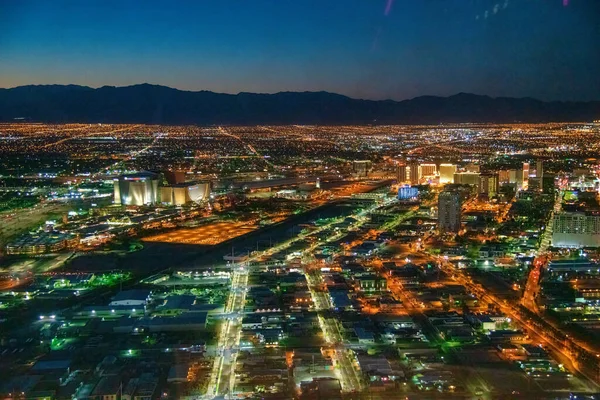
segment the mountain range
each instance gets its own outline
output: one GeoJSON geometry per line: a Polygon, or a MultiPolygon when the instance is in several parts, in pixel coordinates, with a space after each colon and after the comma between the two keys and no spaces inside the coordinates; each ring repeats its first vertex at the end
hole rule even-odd
{"type": "Polygon", "coordinates": [[[585,122],[600,119],[600,101],[582,102],[546,102],[530,98],[492,97],[463,93],[447,97],[424,96],[402,101],[383,100],[379,101],[355,99],[337,94],[325,92],[281,92],[273,94],[240,93],[235,95],[216,93],[208,91],[185,91],[157,85],[142,84],[123,87],[105,86],[97,89],[75,85],[30,85],[0,90],[0,121],[9,122],[20,118],[32,122],[65,123],[119,123],[225,125],[284,124],[428,124],[470,122],[510,123],[519,122],[585,122]]]}

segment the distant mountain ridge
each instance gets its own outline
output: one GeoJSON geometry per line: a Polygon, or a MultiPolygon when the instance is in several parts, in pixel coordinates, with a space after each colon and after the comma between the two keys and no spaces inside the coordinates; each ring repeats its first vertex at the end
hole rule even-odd
{"type": "Polygon", "coordinates": [[[216,93],[208,91],[185,91],[157,85],[142,84],[123,87],[105,86],[97,89],[75,85],[32,85],[0,90],[0,121],[7,122],[20,118],[35,122],[70,123],[119,123],[225,125],[289,124],[426,124],[472,122],[512,123],[517,122],[585,122],[600,119],[600,101],[582,102],[545,102],[530,98],[493,97],[462,93],[448,97],[424,96],[402,101],[383,100],[379,101],[354,99],[342,95],[326,92],[281,92],[273,94],[240,93],[236,95],[216,93]]]}

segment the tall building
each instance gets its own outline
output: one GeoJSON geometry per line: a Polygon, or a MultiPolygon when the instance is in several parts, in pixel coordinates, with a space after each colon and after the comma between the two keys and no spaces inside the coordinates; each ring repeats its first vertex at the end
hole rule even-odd
{"type": "Polygon", "coordinates": [[[186,182],[188,183],[183,183],[161,187],[161,202],[173,205],[182,205],[194,202],[199,202],[209,199],[211,189],[210,187],[210,183],[202,183],[186,182]]]}
{"type": "Polygon", "coordinates": [[[411,184],[418,184],[420,181],[420,171],[419,166],[416,162],[412,162],[409,166],[409,172],[408,170],[409,176],[409,180],[411,184]]]}
{"type": "Polygon", "coordinates": [[[542,179],[538,177],[533,177],[533,176],[529,178],[528,183],[528,190],[531,191],[541,191],[542,187],[542,179]]]}
{"type": "Polygon", "coordinates": [[[407,172],[408,174],[408,168],[406,164],[404,163],[400,163],[397,167],[397,182],[401,184],[407,182],[408,177],[407,172]]]}
{"type": "Polygon", "coordinates": [[[436,174],[436,164],[420,164],[419,167],[419,177],[421,178],[427,176],[432,176],[436,174]]]}
{"type": "Polygon", "coordinates": [[[522,167],[523,173],[523,182],[527,182],[529,178],[530,172],[530,164],[525,162],[524,164],[523,162],[523,169],[522,167]]]}
{"type": "Polygon", "coordinates": [[[554,215],[552,238],[552,246],[557,247],[600,247],[600,215],[589,214],[582,212],[561,212],[554,215]]]}
{"type": "Polygon", "coordinates": [[[500,185],[503,185],[509,183],[510,173],[510,171],[508,170],[499,170],[498,173],[498,180],[500,185]]]}
{"type": "Polygon", "coordinates": [[[479,192],[480,178],[480,174],[472,172],[463,172],[459,173],[455,173],[453,178],[454,184],[471,185],[477,187],[479,192]]]}
{"type": "Polygon", "coordinates": [[[524,175],[523,169],[513,169],[509,170],[509,183],[514,184],[516,185],[517,189],[518,189],[522,188],[524,175]]]}
{"type": "Polygon", "coordinates": [[[166,171],[164,172],[165,180],[166,180],[168,184],[177,184],[184,183],[185,181],[185,171],[166,171]]]}
{"type": "Polygon", "coordinates": [[[543,161],[544,160],[538,159],[536,163],[536,177],[541,178],[542,178],[544,174],[543,161]]]}
{"type": "Polygon", "coordinates": [[[461,212],[462,202],[460,193],[456,191],[442,191],[438,197],[438,228],[441,233],[458,233],[461,228],[461,212]]]}
{"type": "Polygon", "coordinates": [[[409,185],[404,185],[399,188],[398,193],[398,199],[401,200],[415,200],[418,198],[419,192],[418,188],[414,187],[412,187],[409,185]]]}
{"type": "Polygon", "coordinates": [[[114,180],[114,202],[117,204],[141,206],[148,204],[155,204],[159,202],[159,188],[160,174],[149,172],[142,172],[135,174],[123,175],[114,180]]]}
{"type": "Polygon", "coordinates": [[[440,174],[440,183],[443,184],[449,183],[453,183],[454,177],[455,172],[456,174],[457,166],[453,164],[440,164],[439,172],[440,174]]]}
{"type": "Polygon", "coordinates": [[[536,163],[536,177],[539,178],[540,186],[539,190],[540,189],[543,193],[544,189],[544,173],[543,160],[539,159],[536,163]]]}
{"type": "Polygon", "coordinates": [[[499,186],[499,180],[497,174],[488,173],[486,174],[481,174],[479,178],[480,182],[479,185],[479,193],[486,195],[491,198],[495,196],[498,192],[499,186]]]}
{"type": "Polygon", "coordinates": [[[541,178],[541,191],[546,194],[550,194],[554,193],[555,189],[555,182],[556,176],[553,174],[544,173],[544,174],[541,178]]]}
{"type": "Polygon", "coordinates": [[[465,168],[466,172],[473,172],[480,173],[480,165],[472,163],[469,163],[465,168]]]}
{"type": "Polygon", "coordinates": [[[353,170],[354,174],[358,177],[367,177],[372,168],[372,162],[369,160],[359,160],[353,162],[353,170]]]}

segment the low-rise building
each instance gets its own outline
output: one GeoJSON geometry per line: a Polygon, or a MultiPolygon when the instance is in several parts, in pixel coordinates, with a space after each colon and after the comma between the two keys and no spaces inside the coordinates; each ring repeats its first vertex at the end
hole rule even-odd
{"type": "Polygon", "coordinates": [[[355,327],[354,331],[357,337],[358,344],[365,345],[374,344],[375,342],[375,338],[373,333],[361,327],[355,327]]]}
{"type": "Polygon", "coordinates": [[[167,383],[184,383],[190,381],[190,369],[188,364],[176,364],[170,367],[167,379],[167,383]]]}
{"type": "Polygon", "coordinates": [[[128,290],[120,292],[114,296],[108,306],[131,306],[144,307],[148,302],[150,300],[151,292],[150,290],[138,289],[128,290]]]}
{"type": "Polygon", "coordinates": [[[320,378],[314,378],[309,382],[302,382],[301,384],[302,398],[306,398],[322,400],[342,400],[342,388],[339,380],[335,378],[330,378],[322,377],[320,378]]]}
{"type": "Polygon", "coordinates": [[[549,262],[548,269],[548,273],[552,275],[563,274],[574,274],[572,275],[581,274],[596,274],[600,273],[600,264],[590,261],[586,259],[566,259],[564,260],[553,260],[549,262]]]}
{"type": "Polygon", "coordinates": [[[90,397],[97,400],[117,400],[121,392],[122,386],[122,382],[120,376],[114,375],[102,377],[91,393],[90,397]]]}
{"type": "Polygon", "coordinates": [[[6,246],[6,255],[30,255],[60,252],[65,249],[75,247],[78,242],[77,236],[70,234],[65,234],[57,232],[51,232],[40,231],[33,233],[28,233],[21,236],[17,239],[6,246]]]}
{"type": "Polygon", "coordinates": [[[303,373],[316,374],[320,374],[326,371],[333,370],[331,358],[325,357],[319,350],[300,350],[298,349],[293,351],[293,360],[294,374],[303,373]]]}
{"type": "Polygon", "coordinates": [[[340,310],[349,310],[353,309],[353,304],[349,297],[349,292],[341,290],[337,290],[335,291],[329,291],[330,298],[334,307],[340,310]]]}
{"type": "Polygon", "coordinates": [[[489,339],[493,342],[519,342],[525,340],[527,336],[523,332],[519,330],[494,330],[496,331],[491,331],[487,333],[489,339]]]}
{"type": "Polygon", "coordinates": [[[387,291],[387,280],[376,274],[370,274],[368,275],[362,276],[356,279],[358,281],[359,289],[362,291],[387,291]]]}
{"type": "Polygon", "coordinates": [[[158,379],[152,374],[145,373],[137,378],[134,378],[130,380],[123,390],[121,397],[122,400],[153,400],[158,384],[158,379]]]}
{"type": "Polygon", "coordinates": [[[140,318],[138,322],[135,324],[134,333],[136,328],[138,332],[173,332],[196,331],[201,331],[206,329],[207,319],[207,312],[200,312],[196,313],[185,313],[172,317],[165,317],[161,316],[140,318]]]}
{"type": "Polygon", "coordinates": [[[372,386],[394,387],[395,381],[404,377],[403,371],[394,370],[391,366],[389,361],[383,356],[371,356],[364,354],[359,354],[357,357],[358,363],[367,383],[372,386]]]}

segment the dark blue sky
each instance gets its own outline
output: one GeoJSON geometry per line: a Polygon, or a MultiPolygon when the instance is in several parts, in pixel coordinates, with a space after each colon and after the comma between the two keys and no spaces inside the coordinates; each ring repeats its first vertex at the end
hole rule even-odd
{"type": "Polygon", "coordinates": [[[600,0],[196,0],[192,1],[112,0],[0,0],[0,87],[11,87],[25,84],[70,83],[93,86],[114,85],[119,86],[147,82],[191,90],[203,89],[230,93],[323,90],[369,99],[403,99],[423,95],[450,95],[461,91],[496,96],[529,96],[544,99],[579,100],[600,99],[600,0]]]}

